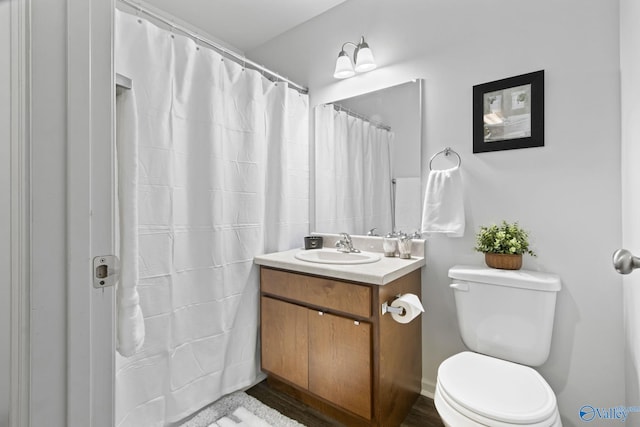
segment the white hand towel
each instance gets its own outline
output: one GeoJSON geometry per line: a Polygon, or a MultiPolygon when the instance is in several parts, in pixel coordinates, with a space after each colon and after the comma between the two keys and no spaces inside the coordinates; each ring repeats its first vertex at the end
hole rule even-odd
{"type": "Polygon", "coordinates": [[[450,237],[459,237],[463,236],[465,228],[465,220],[462,183],[460,171],[458,167],[444,170],[434,170],[430,171],[425,194],[422,223],[421,231],[428,235],[444,235],[450,237]]]}
{"type": "Polygon", "coordinates": [[[421,188],[420,177],[400,177],[396,179],[396,197],[395,208],[396,230],[405,230],[413,232],[419,224],[417,222],[421,215],[421,188]]]}
{"type": "Polygon", "coordinates": [[[116,289],[116,307],[117,319],[116,346],[119,353],[125,357],[133,356],[143,345],[145,333],[144,320],[139,304],[139,296],[136,288],[138,281],[138,205],[137,201],[138,181],[138,158],[137,119],[135,99],[133,88],[118,96],[117,103],[117,131],[118,191],[119,208],[121,273],[119,282],[116,289]]]}

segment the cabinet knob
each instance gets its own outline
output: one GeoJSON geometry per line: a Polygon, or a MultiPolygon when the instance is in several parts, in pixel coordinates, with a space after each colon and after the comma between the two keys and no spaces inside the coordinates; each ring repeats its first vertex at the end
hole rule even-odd
{"type": "Polygon", "coordinates": [[[319,311],[318,310],[318,315],[322,316],[325,314],[323,312],[319,311]]]}
{"type": "Polygon", "coordinates": [[[358,326],[360,323],[359,321],[354,321],[354,325],[358,326]]]}

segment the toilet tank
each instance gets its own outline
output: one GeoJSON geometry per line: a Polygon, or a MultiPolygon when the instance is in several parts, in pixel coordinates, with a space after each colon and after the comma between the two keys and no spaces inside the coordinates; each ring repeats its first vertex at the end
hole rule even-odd
{"type": "Polygon", "coordinates": [[[449,271],[449,276],[452,280],[450,287],[453,289],[460,331],[464,344],[472,351],[530,366],[539,366],[547,360],[549,354],[553,327],[557,292],[562,288],[560,278],[554,274],[523,270],[504,270],[475,266],[454,266],[449,271]]]}

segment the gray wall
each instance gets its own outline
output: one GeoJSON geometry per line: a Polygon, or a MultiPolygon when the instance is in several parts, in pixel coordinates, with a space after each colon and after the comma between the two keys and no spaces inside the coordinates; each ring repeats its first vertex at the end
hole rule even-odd
{"type": "MultiPolygon", "coordinates": [[[[3,59],[0,63],[0,344],[0,397],[0,426],[5,426],[9,424],[10,384],[10,273],[10,191],[11,155],[10,151],[11,121],[11,100],[10,96],[11,70],[11,62],[3,59]]],[[[11,51],[10,36],[11,27],[10,22],[10,7],[8,1],[0,1],[0,58],[10,58],[11,51]]]]}
{"type": "Polygon", "coordinates": [[[474,236],[480,225],[514,219],[531,232],[538,258],[525,257],[525,268],[558,273],[564,284],[558,298],[551,357],[539,370],[556,392],[565,427],[582,425],[578,412],[584,404],[605,408],[624,404],[624,345],[621,278],[611,269],[611,253],[621,245],[619,38],[619,2],[610,0],[542,0],[531,2],[504,0],[419,0],[351,0],[247,53],[250,58],[309,86],[313,105],[350,96],[414,78],[425,78],[425,138],[423,148],[423,187],[426,179],[424,166],[432,154],[449,145],[462,155],[466,198],[467,232],[463,238],[427,241],[427,266],[423,274],[423,292],[426,311],[423,321],[423,390],[433,392],[438,365],[447,357],[464,349],[458,333],[453,297],[448,287],[447,269],[458,263],[483,264],[482,255],[473,251],[474,236]],[[471,113],[472,85],[539,70],[545,69],[545,147],[473,155],[472,151],[471,113]],[[334,81],[332,75],[335,59],[343,41],[357,41],[364,34],[379,64],[378,70],[343,81],[334,81]]]}

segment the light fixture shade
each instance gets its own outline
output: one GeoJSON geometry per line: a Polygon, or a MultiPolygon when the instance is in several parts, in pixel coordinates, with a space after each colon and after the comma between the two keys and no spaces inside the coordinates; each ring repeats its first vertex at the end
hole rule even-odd
{"type": "Polygon", "coordinates": [[[354,76],[355,74],[351,60],[344,50],[340,52],[340,53],[337,59],[334,74],[334,78],[341,79],[348,78],[354,76]]]}
{"type": "Polygon", "coordinates": [[[356,59],[355,72],[365,72],[373,70],[377,67],[371,50],[366,43],[361,43],[355,55],[356,59]]]}

